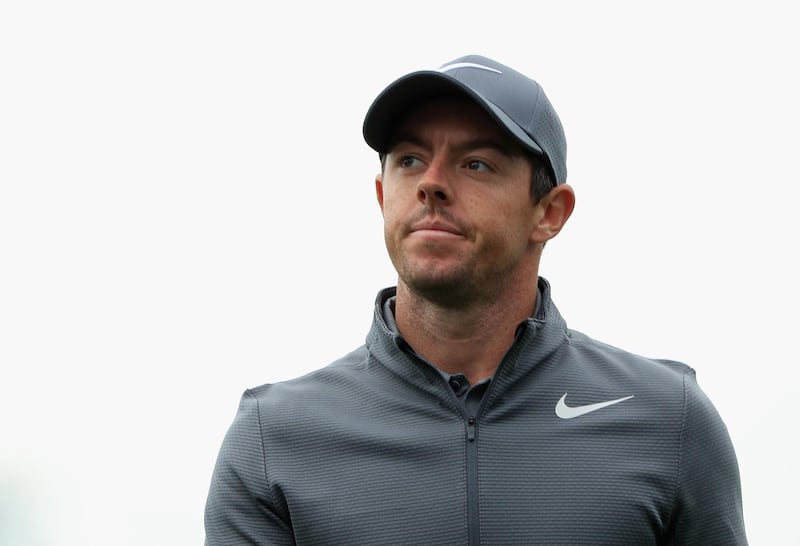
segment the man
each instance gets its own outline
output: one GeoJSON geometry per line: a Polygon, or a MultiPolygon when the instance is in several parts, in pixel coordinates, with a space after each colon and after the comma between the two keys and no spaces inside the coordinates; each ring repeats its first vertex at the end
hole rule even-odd
{"type": "Polygon", "coordinates": [[[574,192],[566,183],[565,140],[560,121],[539,84],[514,70],[484,57],[468,55],[435,70],[412,73],[391,84],[373,103],[364,121],[364,139],[380,154],[381,172],[374,183],[384,220],[386,245],[399,277],[397,287],[380,292],[366,344],[333,364],[301,378],[248,390],[221,448],[206,508],[207,544],[394,545],[631,544],[746,545],[737,462],[723,422],[695,382],[693,369],[677,362],[649,360],[603,344],[567,328],[550,297],[550,285],[537,274],[544,244],[559,233],[574,208],[574,192]]]}

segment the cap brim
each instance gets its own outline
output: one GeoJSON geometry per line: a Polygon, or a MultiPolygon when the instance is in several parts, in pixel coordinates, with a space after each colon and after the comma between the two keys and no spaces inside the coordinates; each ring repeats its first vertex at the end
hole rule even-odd
{"type": "Polygon", "coordinates": [[[542,149],[528,134],[497,106],[466,85],[446,74],[438,71],[419,71],[407,75],[390,84],[375,100],[368,111],[363,124],[363,136],[368,145],[381,154],[387,153],[397,124],[410,109],[424,101],[440,98],[457,97],[467,97],[483,108],[497,123],[503,127],[526,149],[536,154],[543,155],[542,149]]]}

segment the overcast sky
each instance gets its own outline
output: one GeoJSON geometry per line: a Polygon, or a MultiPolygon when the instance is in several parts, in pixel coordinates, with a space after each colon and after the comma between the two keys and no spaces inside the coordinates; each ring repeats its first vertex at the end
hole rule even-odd
{"type": "Polygon", "coordinates": [[[0,6],[0,542],[3,546],[200,545],[203,509],[216,453],[245,388],[296,376],[326,364],[364,342],[376,292],[396,280],[385,250],[373,183],[379,160],[360,137],[363,117],[374,96],[399,75],[474,53],[490,56],[539,80],[560,114],[569,143],[568,178],[579,200],[568,226],[545,250],[541,272],[552,284],[554,300],[571,327],[637,353],[688,362],[726,421],[740,460],[747,530],[752,544],[796,544],[798,474],[797,407],[798,211],[798,22],[789,2],[513,2],[509,1],[311,2],[195,2],[172,0],[127,2],[10,0],[0,6]]]}

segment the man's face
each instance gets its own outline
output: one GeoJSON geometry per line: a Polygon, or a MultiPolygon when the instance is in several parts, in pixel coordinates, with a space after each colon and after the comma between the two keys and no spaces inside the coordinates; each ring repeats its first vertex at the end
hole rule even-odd
{"type": "Polygon", "coordinates": [[[471,101],[450,99],[425,103],[410,113],[398,126],[376,186],[385,224],[385,238],[388,251],[402,283],[427,299],[451,306],[465,305],[476,298],[491,297],[517,279],[529,280],[536,274],[537,245],[531,237],[536,225],[536,207],[530,196],[531,164],[517,144],[481,109],[471,101]]]}

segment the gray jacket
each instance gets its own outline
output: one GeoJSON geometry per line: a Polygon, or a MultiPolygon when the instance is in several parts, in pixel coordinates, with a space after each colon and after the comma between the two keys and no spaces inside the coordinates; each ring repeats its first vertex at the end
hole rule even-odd
{"type": "Polygon", "coordinates": [[[303,377],[246,391],[219,453],[206,506],[206,542],[209,546],[258,545],[617,545],[746,545],[737,462],[724,423],[695,381],[694,370],[681,363],[641,358],[568,329],[550,298],[549,284],[540,278],[541,303],[536,314],[520,326],[517,337],[473,411],[458,401],[450,385],[435,368],[418,357],[386,323],[381,313],[394,288],[379,293],[373,324],[364,346],[328,366],[303,377]]]}

